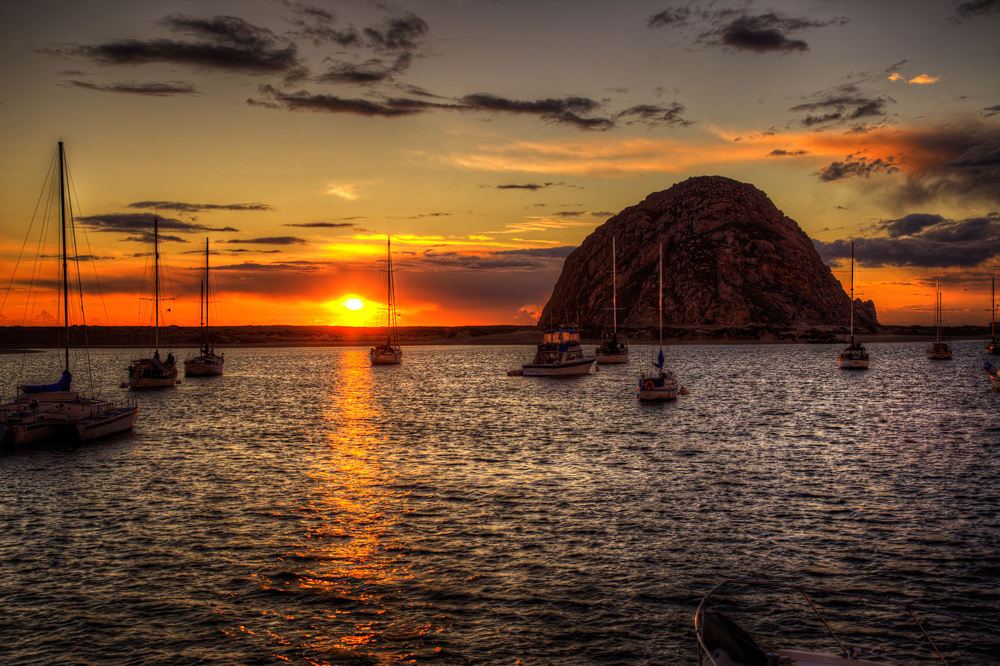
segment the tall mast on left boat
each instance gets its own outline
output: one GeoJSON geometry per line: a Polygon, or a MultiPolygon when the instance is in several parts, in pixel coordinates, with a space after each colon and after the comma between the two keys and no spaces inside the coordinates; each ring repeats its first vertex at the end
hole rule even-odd
{"type": "Polygon", "coordinates": [[[402,357],[402,350],[399,343],[395,293],[394,292],[394,272],[391,255],[391,236],[387,236],[387,338],[385,344],[380,344],[370,349],[370,360],[373,365],[393,365],[401,363],[402,357]]]}

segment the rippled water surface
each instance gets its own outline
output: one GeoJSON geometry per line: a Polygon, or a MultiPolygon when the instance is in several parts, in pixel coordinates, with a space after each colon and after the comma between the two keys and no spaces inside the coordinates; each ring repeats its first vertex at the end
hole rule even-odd
{"type": "MultiPolygon", "coordinates": [[[[14,450],[0,456],[0,664],[682,664],[696,660],[691,621],[699,598],[725,578],[761,578],[884,593],[1000,622],[1000,400],[982,371],[981,343],[958,343],[953,361],[926,361],[922,344],[871,344],[872,368],[864,373],[836,369],[837,346],[688,346],[671,348],[668,361],[690,393],[669,404],[641,404],[635,399],[634,382],[652,348],[633,346],[633,363],[569,379],[509,377],[506,372],[531,358],[531,347],[407,347],[403,366],[371,368],[363,349],[306,348],[228,349],[225,377],[187,379],[175,389],[139,393],[140,418],[133,432],[90,444],[14,450]]],[[[91,352],[106,397],[119,395],[129,351],[91,352]]],[[[40,367],[58,354],[49,351],[28,361],[40,367]]]]}

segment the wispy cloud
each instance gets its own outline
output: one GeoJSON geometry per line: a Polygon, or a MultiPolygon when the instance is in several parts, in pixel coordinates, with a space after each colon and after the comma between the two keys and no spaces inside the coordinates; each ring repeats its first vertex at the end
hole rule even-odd
{"type": "Polygon", "coordinates": [[[306,239],[290,236],[283,236],[281,237],[263,237],[248,239],[233,239],[225,241],[231,244],[250,244],[273,245],[307,245],[310,243],[306,239]]]}
{"type": "MultiPolygon", "coordinates": [[[[86,216],[75,219],[89,229],[99,232],[132,233],[137,232],[147,232],[152,233],[154,224],[153,216],[149,214],[131,213],[127,214],[109,214],[86,216]]],[[[171,218],[157,217],[157,227],[162,230],[171,230],[183,233],[190,233],[211,231],[216,232],[236,232],[240,230],[230,227],[215,227],[183,221],[171,218]]]]}
{"type": "Polygon", "coordinates": [[[131,203],[126,206],[128,208],[150,210],[166,210],[189,213],[208,211],[270,211],[274,209],[269,205],[261,203],[210,204],[164,201],[141,201],[131,203]]]}
{"type": "Polygon", "coordinates": [[[195,95],[200,93],[193,84],[179,81],[165,82],[120,82],[108,84],[98,84],[85,81],[73,80],[65,83],[69,86],[97,91],[164,97],[176,95],[195,95]]]}

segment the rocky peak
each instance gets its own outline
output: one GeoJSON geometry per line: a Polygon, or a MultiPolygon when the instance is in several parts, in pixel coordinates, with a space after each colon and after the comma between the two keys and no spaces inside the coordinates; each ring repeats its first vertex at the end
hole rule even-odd
{"type": "MultiPolygon", "coordinates": [[[[719,176],[694,177],[648,196],[639,204],[626,208],[596,229],[566,260],[561,275],[540,319],[543,326],[565,322],[596,326],[610,324],[612,301],[612,236],[617,253],[619,325],[630,329],[658,325],[658,262],[660,243],[663,247],[663,325],[727,324],[828,325],[848,324],[851,304],[848,296],[797,223],[784,215],[761,190],[747,184],[719,176]]],[[[878,324],[873,302],[854,302],[856,327],[878,324]]]]}

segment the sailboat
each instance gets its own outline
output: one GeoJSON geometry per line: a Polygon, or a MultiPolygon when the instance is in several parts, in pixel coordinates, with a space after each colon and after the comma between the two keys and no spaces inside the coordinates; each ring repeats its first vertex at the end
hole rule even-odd
{"type": "Polygon", "coordinates": [[[936,337],[934,342],[930,348],[926,350],[927,359],[944,360],[952,358],[952,352],[947,344],[941,340],[942,306],[941,294],[940,292],[939,281],[936,277],[936,314],[935,318],[936,330],[936,337]]]}
{"type": "Polygon", "coordinates": [[[680,389],[679,383],[671,371],[664,369],[665,360],[663,351],[662,332],[663,249],[661,242],[659,252],[659,293],[658,297],[659,311],[659,352],[652,365],[656,370],[640,373],[637,396],[639,400],[650,401],[659,401],[676,399],[680,389]]]}
{"type": "Polygon", "coordinates": [[[402,360],[402,350],[399,343],[397,319],[391,251],[391,238],[387,236],[387,309],[386,342],[370,349],[370,360],[372,365],[391,365],[400,364],[402,360]]]}
{"type": "Polygon", "coordinates": [[[628,363],[628,341],[619,343],[617,336],[616,278],[616,263],[615,238],[612,236],[612,294],[613,332],[611,340],[604,340],[596,352],[598,364],[628,363]]]}
{"type": "MultiPolygon", "coordinates": [[[[63,143],[58,142],[60,240],[62,268],[60,277],[62,296],[65,349],[63,370],[59,382],[47,385],[22,385],[14,402],[0,406],[0,449],[8,447],[50,440],[86,441],[130,430],[137,420],[138,408],[134,398],[116,403],[87,395],[88,391],[82,392],[71,390],[72,376],[70,365],[69,282],[67,236],[67,200],[66,183],[68,176],[63,143]]],[[[73,257],[77,267],[79,272],[78,257],[73,257]]]]}
{"type": "Polygon", "coordinates": [[[869,356],[867,351],[854,336],[854,244],[852,240],[851,247],[851,271],[850,294],[850,342],[848,347],[840,353],[838,360],[838,366],[842,369],[867,369],[869,366],[869,356]]]}
{"type": "Polygon", "coordinates": [[[986,345],[984,349],[984,353],[991,355],[1000,355],[1000,341],[997,337],[996,332],[995,315],[996,311],[995,298],[995,276],[991,283],[991,339],[986,345]]]}
{"type": "Polygon", "coordinates": [[[224,371],[224,355],[216,355],[214,342],[210,341],[208,336],[210,295],[211,293],[209,275],[209,239],[206,237],[205,260],[205,273],[201,287],[200,322],[202,333],[202,338],[199,356],[184,360],[185,376],[215,376],[222,375],[224,371]]]}
{"type": "Polygon", "coordinates": [[[158,238],[158,220],[154,215],[153,222],[154,262],[153,290],[154,312],[154,352],[151,358],[145,358],[133,360],[129,367],[128,387],[133,389],[167,387],[175,385],[178,372],[175,358],[169,353],[166,360],[161,360],[159,350],[159,313],[160,290],[158,238]]]}

